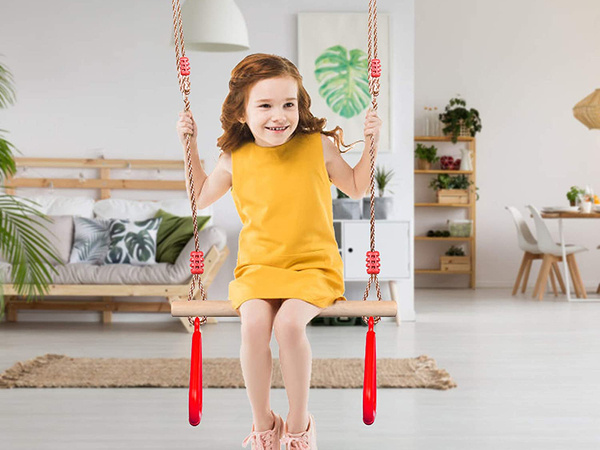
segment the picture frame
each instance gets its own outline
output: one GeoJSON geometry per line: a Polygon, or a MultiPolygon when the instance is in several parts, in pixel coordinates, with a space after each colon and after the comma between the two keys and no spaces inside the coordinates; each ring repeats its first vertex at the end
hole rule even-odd
{"type": "MultiPolygon", "coordinates": [[[[368,13],[318,13],[306,12],[298,14],[298,67],[303,78],[303,84],[312,99],[311,111],[314,116],[327,118],[326,130],[330,130],[339,125],[344,131],[344,142],[347,144],[364,139],[364,124],[367,111],[371,104],[371,96],[368,85],[368,13]]],[[[377,24],[377,56],[381,63],[380,91],[377,97],[378,108],[377,113],[382,121],[382,125],[378,149],[379,153],[391,152],[390,117],[390,64],[389,14],[379,13],[377,24]]],[[[360,143],[347,153],[363,152],[364,144],[360,143]]]]}

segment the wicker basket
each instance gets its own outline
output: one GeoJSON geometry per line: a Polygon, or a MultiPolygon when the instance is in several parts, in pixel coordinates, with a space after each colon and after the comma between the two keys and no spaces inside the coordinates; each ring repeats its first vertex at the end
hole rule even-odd
{"type": "MultiPolygon", "coordinates": [[[[460,126],[460,130],[458,136],[461,137],[470,137],[471,135],[469,128],[464,125],[462,120],[460,121],[459,122],[460,126]]],[[[453,134],[451,133],[444,132],[444,136],[450,136],[453,134]]]]}

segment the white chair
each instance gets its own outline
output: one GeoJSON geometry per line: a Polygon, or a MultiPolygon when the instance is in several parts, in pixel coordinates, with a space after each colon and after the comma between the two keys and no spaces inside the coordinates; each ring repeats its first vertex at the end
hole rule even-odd
{"type": "MultiPolygon", "coordinates": [[[[518,209],[511,206],[504,207],[510,212],[516,227],[517,231],[518,244],[520,248],[524,252],[522,262],[512,292],[513,297],[517,292],[522,278],[523,281],[521,293],[525,293],[533,260],[543,260],[543,253],[539,248],[537,241],[531,232],[526,222],[518,209]]],[[[550,277],[555,296],[558,295],[555,280],[555,276],[558,281],[563,293],[567,293],[564,284],[557,262],[551,265],[553,270],[550,273],[550,277]]]]}
{"type": "MultiPolygon", "coordinates": [[[[561,245],[555,243],[553,238],[538,210],[532,205],[527,206],[533,215],[538,241],[539,250],[544,254],[542,265],[534,291],[533,297],[542,300],[545,288],[545,284],[553,264],[562,261],[562,252],[561,245]]],[[[574,255],[579,252],[588,251],[585,247],[573,245],[566,245],[565,250],[567,262],[577,297],[587,298],[579,270],[574,255]]]]}

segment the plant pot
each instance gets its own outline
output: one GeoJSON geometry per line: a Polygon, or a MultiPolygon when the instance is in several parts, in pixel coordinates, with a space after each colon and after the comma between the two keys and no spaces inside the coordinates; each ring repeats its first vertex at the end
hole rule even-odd
{"type": "Polygon", "coordinates": [[[431,164],[429,161],[422,159],[417,159],[417,169],[420,170],[430,170],[431,168],[431,164]]]}
{"type": "Polygon", "coordinates": [[[361,209],[360,200],[358,200],[347,198],[332,199],[333,207],[333,219],[356,220],[361,220],[361,209]]]}
{"type": "Polygon", "coordinates": [[[441,204],[469,204],[469,194],[468,190],[454,189],[442,189],[437,191],[437,202],[441,204]]]}
{"type": "Polygon", "coordinates": [[[471,256],[440,256],[440,270],[444,272],[469,272],[471,269],[471,256]]]}
{"type": "MultiPolygon", "coordinates": [[[[390,217],[392,213],[393,209],[393,197],[375,197],[374,211],[375,219],[378,220],[384,220],[390,217]]],[[[370,197],[363,197],[363,218],[369,220],[370,220],[370,197]]]]}
{"type": "MultiPolygon", "coordinates": [[[[458,136],[461,137],[470,137],[471,135],[469,128],[464,125],[462,119],[460,122],[459,120],[460,128],[458,136]]],[[[444,136],[450,136],[453,134],[451,133],[444,132],[444,136]]],[[[445,124],[443,124],[443,128],[444,127],[448,126],[445,124]]]]}

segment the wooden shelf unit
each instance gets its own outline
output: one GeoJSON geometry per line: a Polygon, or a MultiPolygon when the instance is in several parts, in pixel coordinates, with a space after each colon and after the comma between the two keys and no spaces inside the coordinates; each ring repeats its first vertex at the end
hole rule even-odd
{"type": "MultiPolygon", "coordinates": [[[[415,208],[465,208],[467,211],[467,219],[472,220],[472,233],[471,237],[437,237],[415,236],[415,241],[436,242],[456,241],[468,243],[470,248],[469,256],[471,257],[471,270],[463,272],[443,271],[439,269],[415,269],[415,274],[420,274],[469,275],[470,282],[469,283],[470,288],[475,289],[476,285],[476,200],[477,196],[475,188],[476,184],[476,139],[473,137],[457,137],[457,143],[466,143],[466,146],[471,152],[473,171],[449,170],[414,170],[415,176],[420,175],[435,175],[443,173],[450,175],[466,175],[473,183],[469,196],[469,204],[415,203],[415,208]]],[[[452,142],[451,136],[414,136],[414,142],[452,142]]]]}

